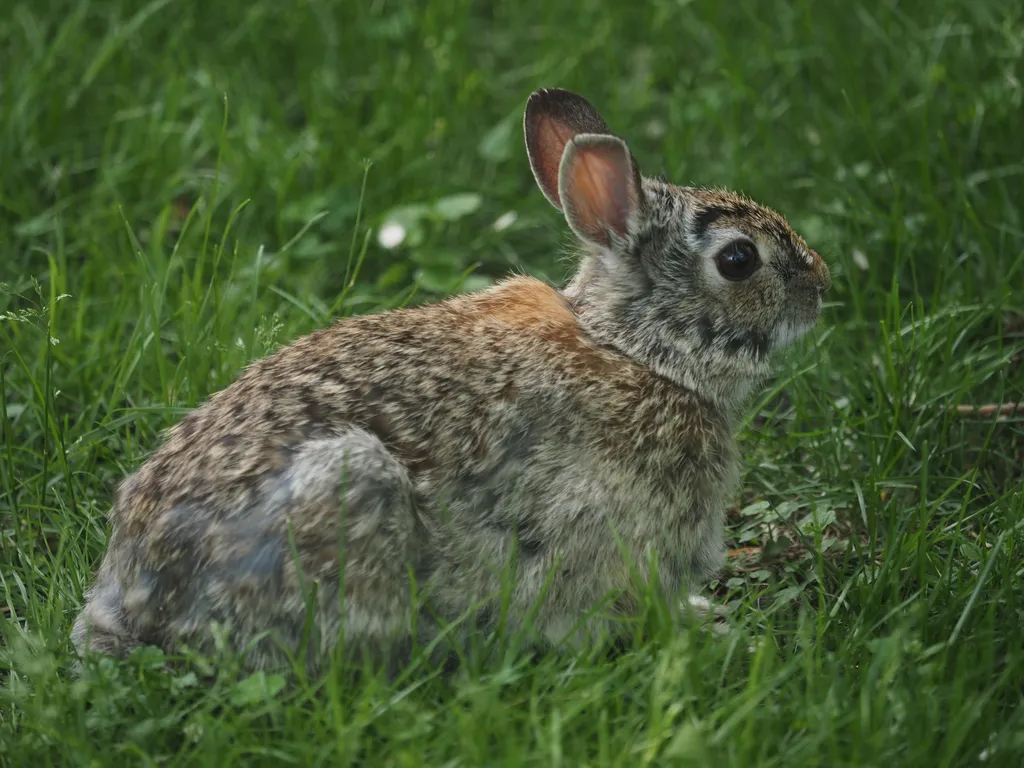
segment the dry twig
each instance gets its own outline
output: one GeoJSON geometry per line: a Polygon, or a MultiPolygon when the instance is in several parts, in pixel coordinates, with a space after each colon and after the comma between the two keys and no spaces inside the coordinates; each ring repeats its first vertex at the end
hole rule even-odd
{"type": "Polygon", "coordinates": [[[1016,402],[1014,403],[975,405],[959,405],[952,409],[958,414],[965,415],[990,416],[998,414],[1000,416],[1009,416],[1015,414],[1024,414],[1024,402],[1016,402]]]}

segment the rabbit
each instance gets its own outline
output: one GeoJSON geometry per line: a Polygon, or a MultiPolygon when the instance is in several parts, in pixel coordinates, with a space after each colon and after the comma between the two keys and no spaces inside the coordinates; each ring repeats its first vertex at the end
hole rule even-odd
{"type": "Polygon", "coordinates": [[[464,633],[493,631],[501,620],[509,631],[528,628],[545,648],[615,635],[640,610],[644,580],[652,579],[680,605],[710,606],[695,591],[722,566],[726,501],[740,481],[736,428],[749,395],[770,372],[769,356],[814,328],[831,281],[827,264],[777,213],[731,191],[680,186],[642,175],[625,141],[613,134],[590,102],[574,92],[548,87],[531,93],[524,110],[527,157],[536,183],[579,240],[580,259],[575,273],[561,289],[525,275],[511,276],[483,290],[436,303],[344,318],[249,364],[236,379],[174,425],[148,460],[116,489],[108,546],[71,633],[75,649],[122,657],[142,643],[172,652],[182,644],[208,653],[221,641],[251,670],[286,666],[301,655],[314,671],[333,653],[386,655],[437,636],[446,625],[472,614],[464,633]]]}

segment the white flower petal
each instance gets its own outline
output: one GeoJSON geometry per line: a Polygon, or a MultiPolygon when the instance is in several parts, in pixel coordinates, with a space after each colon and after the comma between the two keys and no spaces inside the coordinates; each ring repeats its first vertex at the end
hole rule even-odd
{"type": "Polygon", "coordinates": [[[392,249],[397,247],[405,240],[407,233],[406,229],[400,223],[393,222],[386,222],[379,230],[377,239],[379,244],[386,249],[392,249]]]}

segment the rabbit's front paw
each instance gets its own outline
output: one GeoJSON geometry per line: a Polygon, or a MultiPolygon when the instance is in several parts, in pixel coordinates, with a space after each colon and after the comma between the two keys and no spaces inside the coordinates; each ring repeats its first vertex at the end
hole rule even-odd
{"type": "Polygon", "coordinates": [[[725,618],[728,612],[725,607],[697,594],[690,594],[684,602],[684,612],[688,612],[695,617],[704,629],[709,629],[719,634],[727,634],[730,630],[725,618]]]}
{"type": "MultiPolygon", "coordinates": [[[[701,624],[702,629],[709,630],[720,635],[728,635],[732,631],[725,618],[730,611],[724,606],[699,595],[691,594],[684,602],[683,609],[690,612],[701,624]]],[[[752,642],[747,644],[746,649],[748,653],[754,654],[764,641],[764,637],[759,637],[752,642]]]]}

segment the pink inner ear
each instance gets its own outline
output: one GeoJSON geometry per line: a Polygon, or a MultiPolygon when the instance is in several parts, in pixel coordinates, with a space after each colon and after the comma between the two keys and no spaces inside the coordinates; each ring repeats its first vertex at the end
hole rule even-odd
{"type": "Polygon", "coordinates": [[[574,142],[571,156],[567,158],[567,166],[563,171],[564,199],[572,209],[566,212],[569,222],[580,235],[606,246],[611,246],[609,231],[624,239],[628,236],[630,216],[639,208],[639,192],[631,157],[624,144],[620,140],[590,137],[589,140],[574,142]]]}
{"type": "Polygon", "coordinates": [[[538,182],[546,196],[556,207],[560,208],[558,185],[559,168],[565,146],[576,133],[565,124],[545,116],[538,119],[534,127],[534,149],[537,154],[535,161],[535,168],[538,182]]]}

